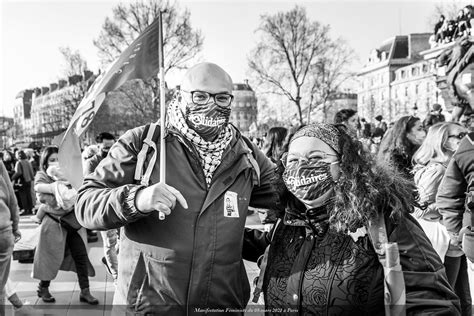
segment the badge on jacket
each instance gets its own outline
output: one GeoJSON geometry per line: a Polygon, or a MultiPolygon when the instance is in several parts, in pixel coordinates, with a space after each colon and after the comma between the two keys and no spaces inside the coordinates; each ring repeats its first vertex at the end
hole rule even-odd
{"type": "Polygon", "coordinates": [[[234,192],[228,191],[227,191],[224,196],[224,217],[237,218],[239,218],[238,203],[238,194],[234,192]]]}

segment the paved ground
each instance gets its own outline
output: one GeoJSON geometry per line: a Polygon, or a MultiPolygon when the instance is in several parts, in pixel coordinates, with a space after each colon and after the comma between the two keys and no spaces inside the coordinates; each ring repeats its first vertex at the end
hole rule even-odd
{"type": "MultiPolygon", "coordinates": [[[[104,315],[111,315],[111,305],[114,291],[114,287],[112,279],[100,261],[103,255],[102,248],[102,242],[99,234],[99,241],[94,243],[89,243],[89,257],[96,271],[96,276],[90,279],[90,289],[92,294],[99,299],[99,305],[93,306],[79,302],[79,294],[80,290],[75,273],[60,271],[56,279],[51,282],[50,291],[56,299],[56,303],[45,303],[37,297],[36,292],[38,281],[31,278],[32,264],[24,263],[20,263],[17,261],[12,261],[10,278],[17,293],[22,299],[28,301],[36,314],[43,315],[66,315],[70,316],[79,315],[91,315],[95,316],[104,315]]],[[[31,221],[29,216],[21,216],[20,229],[23,235],[23,242],[27,243],[34,235],[39,226],[31,221]]],[[[253,280],[258,275],[259,271],[255,264],[250,262],[245,262],[249,280],[253,280]]],[[[247,224],[251,227],[257,228],[262,227],[258,218],[255,214],[248,217],[247,224]]],[[[6,315],[18,315],[21,313],[15,313],[11,305],[7,305],[7,310],[6,315]]],[[[259,315],[262,313],[247,313],[253,315],[259,315]]]]}
{"type": "MultiPolygon", "coordinates": [[[[99,306],[91,306],[85,303],[79,302],[79,289],[76,273],[60,271],[56,279],[51,283],[50,291],[56,299],[56,303],[47,304],[42,302],[37,296],[36,292],[38,281],[31,278],[32,264],[19,263],[18,261],[12,261],[10,278],[19,296],[30,303],[36,314],[41,315],[66,315],[70,316],[81,315],[91,315],[95,316],[104,315],[111,315],[111,306],[114,290],[114,286],[111,276],[106,272],[105,268],[100,261],[102,257],[102,242],[99,235],[99,241],[94,243],[89,243],[89,257],[96,271],[96,276],[90,279],[90,283],[91,293],[100,300],[99,306]]],[[[28,242],[34,235],[38,225],[32,222],[27,215],[21,218],[20,228],[22,232],[24,242],[28,242]]],[[[258,275],[259,271],[255,264],[250,262],[245,262],[249,280],[251,281],[258,275]]],[[[258,216],[254,214],[247,218],[247,227],[258,228],[262,228],[258,216]]],[[[474,265],[470,265],[469,272],[469,276],[471,287],[471,293],[474,293],[474,265]]],[[[255,307],[249,304],[248,311],[254,309],[259,312],[247,312],[246,315],[259,316],[264,314],[260,311],[263,307],[255,307]]],[[[26,314],[15,313],[11,306],[7,306],[7,311],[6,315],[24,315],[26,314]]]]}

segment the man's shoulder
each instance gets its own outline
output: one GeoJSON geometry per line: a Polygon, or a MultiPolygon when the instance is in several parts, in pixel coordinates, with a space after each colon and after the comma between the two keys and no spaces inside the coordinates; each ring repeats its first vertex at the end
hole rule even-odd
{"type": "Polygon", "coordinates": [[[455,156],[463,155],[467,152],[471,152],[474,151],[474,132],[471,132],[464,137],[460,143],[459,146],[458,150],[456,152],[455,156]]]}

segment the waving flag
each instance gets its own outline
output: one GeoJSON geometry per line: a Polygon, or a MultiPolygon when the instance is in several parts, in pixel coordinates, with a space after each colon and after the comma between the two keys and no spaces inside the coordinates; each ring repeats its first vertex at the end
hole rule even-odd
{"type": "Polygon", "coordinates": [[[157,74],[160,67],[160,62],[163,58],[159,49],[161,40],[160,36],[162,25],[161,18],[158,18],[136,39],[102,75],[97,78],[79,105],[71,120],[59,147],[59,163],[66,176],[74,188],[78,189],[82,182],[83,177],[82,170],[82,163],[79,142],[79,138],[89,126],[104,100],[106,93],[117,89],[125,82],[132,79],[145,79],[157,74]]]}

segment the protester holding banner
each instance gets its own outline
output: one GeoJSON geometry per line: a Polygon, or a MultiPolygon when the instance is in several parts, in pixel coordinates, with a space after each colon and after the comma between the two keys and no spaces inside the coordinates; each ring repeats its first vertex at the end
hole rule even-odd
{"type": "Polygon", "coordinates": [[[459,302],[448,282],[443,265],[423,231],[410,214],[415,203],[412,192],[414,184],[386,166],[376,165],[370,156],[363,151],[360,143],[350,137],[342,125],[315,124],[306,126],[297,131],[290,141],[289,150],[282,158],[276,188],[286,206],[284,214],[270,234],[272,241],[261,262],[262,271],[257,284],[257,289],[263,289],[265,303],[270,315],[280,315],[279,311],[294,310],[297,315],[404,315],[420,315],[426,313],[430,315],[459,315],[459,302]],[[385,307],[390,313],[384,312],[385,307]]]}
{"type": "MultiPolygon", "coordinates": [[[[48,194],[42,193],[37,195],[39,200],[42,204],[46,204],[50,209],[46,216],[42,219],[37,247],[35,252],[34,259],[32,277],[36,279],[40,280],[37,293],[40,298],[45,302],[52,302],[56,301],[49,291],[49,287],[51,280],[55,279],[59,270],[76,272],[81,290],[80,295],[80,300],[94,305],[98,304],[98,300],[90,294],[88,276],[95,276],[95,271],[89,260],[86,247],[86,233],[84,227],[77,230],[71,227],[67,227],[60,223],[59,218],[67,213],[60,205],[53,194],[48,194]]],[[[41,156],[40,165],[40,169],[35,178],[35,189],[40,185],[49,185],[54,186],[55,180],[46,173],[47,167],[57,165],[58,148],[54,146],[50,146],[45,148],[41,156]]]]}
{"type": "Polygon", "coordinates": [[[150,313],[161,314],[195,312],[197,308],[221,307],[237,309],[236,314],[241,314],[250,297],[250,288],[242,258],[243,235],[248,206],[268,208],[275,207],[275,197],[270,184],[274,174],[274,164],[255,146],[228,122],[231,110],[233,84],[229,75],[220,67],[211,63],[201,63],[191,68],[184,77],[180,91],[168,109],[169,124],[166,135],[160,135],[157,129],[150,141],[146,140],[151,127],[140,127],[129,131],[119,139],[93,173],[85,178],[76,203],[76,213],[80,222],[90,229],[110,229],[122,227],[119,260],[118,284],[113,304],[127,305],[130,311],[141,314],[150,313]],[[136,177],[137,162],[142,156],[140,152],[145,143],[160,152],[159,137],[166,136],[166,183],[159,183],[160,164],[151,153],[145,156],[145,176],[150,176],[150,186],[143,186],[136,177]],[[165,220],[160,220],[158,210],[166,215],[165,220]]]}

